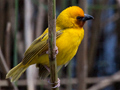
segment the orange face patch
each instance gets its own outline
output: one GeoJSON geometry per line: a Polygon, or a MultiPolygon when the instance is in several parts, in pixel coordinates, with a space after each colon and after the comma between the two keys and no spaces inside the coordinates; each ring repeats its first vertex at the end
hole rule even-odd
{"type": "Polygon", "coordinates": [[[81,21],[77,20],[76,23],[79,27],[83,27],[83,26],[85,23],[85,21],[81,21]]]}

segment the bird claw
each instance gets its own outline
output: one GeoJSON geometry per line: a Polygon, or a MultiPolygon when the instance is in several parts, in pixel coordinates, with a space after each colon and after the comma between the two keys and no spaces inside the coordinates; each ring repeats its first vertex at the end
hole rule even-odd
{"type": "Polygon", "coordinates": [[[51,88],[55,88],[60,87],[60,79],[58,77],[58,81],[54,83],[51,83],[49,79],[48,82],[50,84],[56,84],[56,83],[58,84],[51,88]]]}
{"type": "MultiPolygon", "coordinates": [[[[59,54],[58,53],[58,48],[59,47],[55,46],[55,55],[59,54]]],[[[46,51],[46,54],[49,54],[49,51],[46,51]]]]}
{"type": "Polygon", "coordinates": [[[58,52],[58,48],[59,47],[55,46],[55,53],[57,56],[58,52]]]}

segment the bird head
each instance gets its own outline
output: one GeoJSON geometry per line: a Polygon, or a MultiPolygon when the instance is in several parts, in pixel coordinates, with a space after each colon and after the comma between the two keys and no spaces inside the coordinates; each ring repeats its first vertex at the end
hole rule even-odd
{"type": "Polygon", "coordinates": [[[84,14],[84,12],[80,7],[76,6],[72,6],[70,7],[69,7],[62,11],[57,18],[56,23],[57,26],[64,29],[65,28],[82,28],[84,24],[87,20],[89,20],[93,19],[93,16],[86,14],[84,14]]]}

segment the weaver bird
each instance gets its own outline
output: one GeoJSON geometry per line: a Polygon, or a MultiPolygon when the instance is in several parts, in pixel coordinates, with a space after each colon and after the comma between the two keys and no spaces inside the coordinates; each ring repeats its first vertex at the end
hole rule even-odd
{"type": "MultiPolygon", "coordinates": [[[[90,15],[84,14],[84,12],[80,7],[76,6],[71,6],[62,11],[59,15],[56,20],[56,46],[58,47],[58,51],[59,51],[57,55],[56,56],[58,71],[63,66],[68,64],[70,60],[74,57],[78,49],[78,47],[83,39],[84,35],[84,31],[83,26],[87,20],[93,19],[94,18],[90,15]]],[[[6,74],[6,78],[10,78],[11,76],[11,82],[14,81],[18,80],[18,79],[22,74],[30,65],[35,64],[37,65],[35,66],[39,66],[40,76],[40,78],[44,79],[45,78],[50,74],[49,69],[50,69],[48,52],[48,27],[43,33],[43,34],[33,41],[33,42],[30,46],[26,51],[24,54],[24,58],[23,59],[19,64],[9,71],[7,75],[6,74]]]]}

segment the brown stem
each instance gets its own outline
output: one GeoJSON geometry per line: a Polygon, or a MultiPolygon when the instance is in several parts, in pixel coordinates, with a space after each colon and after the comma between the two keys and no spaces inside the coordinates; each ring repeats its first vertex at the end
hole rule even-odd
{"type": "MultiPolygon", "coordinates": [[[[52,83],[58,82],[57,81],[57,77],[58,79],[57,73],[57,69],[56,56],[55,52],[56,42],[56,3],[55,5],[56,1],[57,0],[48,0],[48,24],[49,34],[48,32],[49,38],[48,40],[49,44],[49,56],[50,68],[51,82],[52,83]]],[[[51,90],[58,90],[58,88],[53,88],[55,89],[51,88],[53,89],[51,90]]],[[[53,87],[57,84],[52,84],[52,87],[53,87]]]]}

